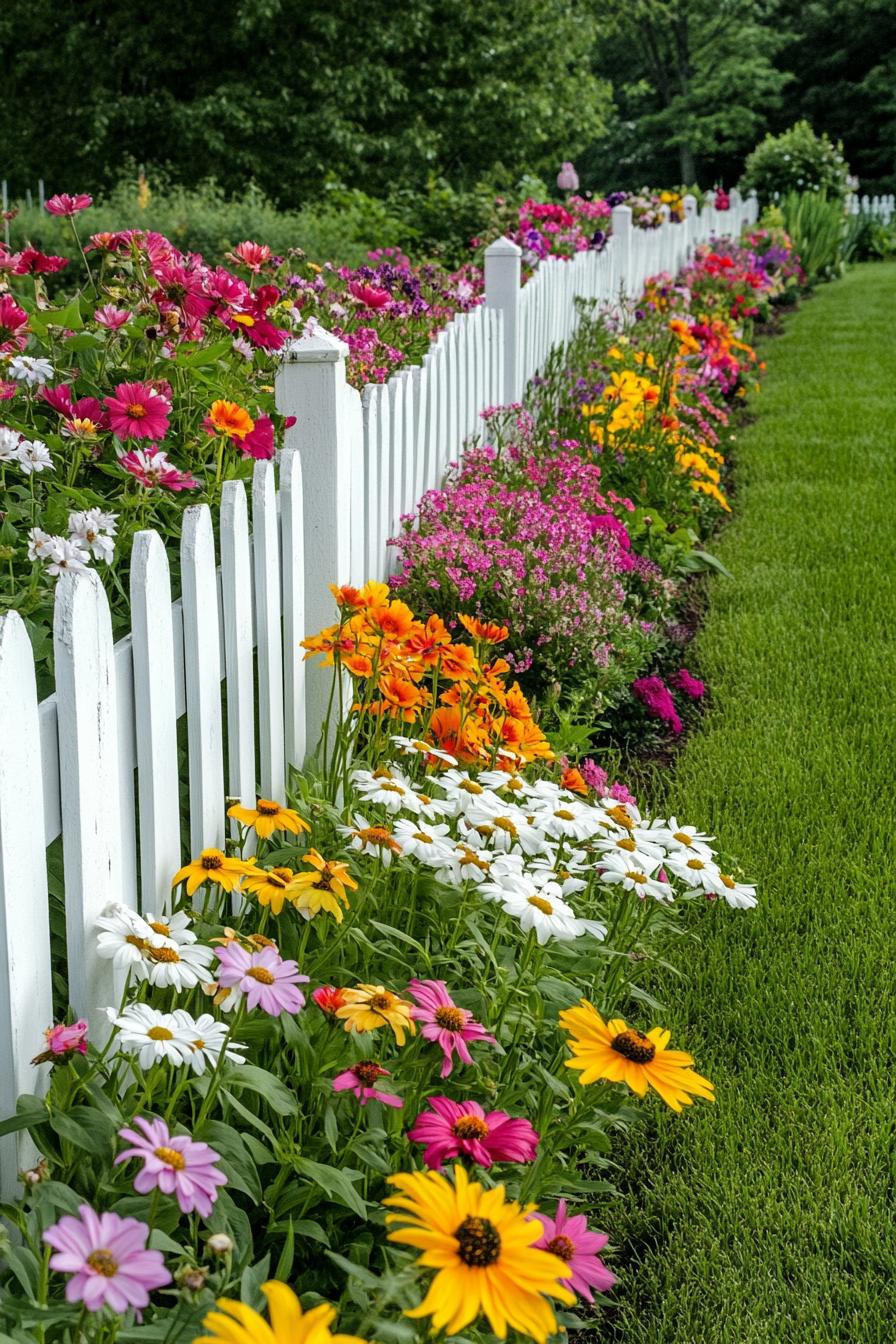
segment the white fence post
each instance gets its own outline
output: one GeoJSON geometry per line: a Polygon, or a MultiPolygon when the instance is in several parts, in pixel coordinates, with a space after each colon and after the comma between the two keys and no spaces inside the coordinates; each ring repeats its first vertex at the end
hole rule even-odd
{"type": "MultiPolygon", "coordinates": [[[[35,671],[30,641],[19,613],[9,612],[0,617],[0,703],[5,715],[0,754],[0,1081],[0,1120],[13,1113],[17,1095],[41,1091],[46,1082],[46,1066],[39,1072],[29,1061],[42,1049],[42,1030],[52,1024],[51,970],[47,879],[42,816],[43,787],[35,671]]],[[[0,1200],[13,1201],[19,1192],[18,1170],[32,1165],[38,1154],[26,1135],[0,1138],[0,1200]]]]}
{"type": "MultiPolygon", "coordinates": [[[[291,344],[277,374],[276,393],[279,411],[296,417],[296,424],[286,434],[287,447],[299,450],[302,472],[305,561],[305,635],[335,623],[335,609],[328,585],[362,581],[366,576],[352,572],[353,557],[363,553],[359,537],[351,535],[356,524],[354,498],[364,490],[363,427],[360,395],[346,383],[345,360],[349,347],[319,327],[291,344]]],[[[306,720],[309,745],[314,749],[326,714],[331,672],[314,662],[306,672],[306,720]]]]}
{"type": "Polygon", "coordinates": [[[500,400],[504,405],[519,401],[522,394],[520,351],[521,332],[519,323],[522,250],[508,238],[502,236],[485,250],[485,308],[495,309],[503,314],[503,375],[500,400]]]}
{"type": "Polygon", "coordinates": [[[281,515],[281,558],[283,609],[285,748],[287,765],[297,768],[303,763],[306,752],[305,719],[305,666],[300,641],[305,637],[305,571],[301,463],[299,455],[294,449],[285,449],[281,456],[279,472],[281,515]]]}
{"type": "Polygon", "coordinates": [[[223,848],[225,834],[219,607],[213,531],[210,510],[206,504],[187,507],[183,516],[181,551],[184,651],[189,764],[190,836],[191,849],[194,856],[207,847],[223,848]]]}
{"type": "Polygon", "coordinates": [[[614,268],[613,279],[613,298],[618,297],[621,288],[628,297],[633,292],[632,275],[632,265],[633,219],[631,207],[619,205],[612,208],[612,247],[614,268]]]}

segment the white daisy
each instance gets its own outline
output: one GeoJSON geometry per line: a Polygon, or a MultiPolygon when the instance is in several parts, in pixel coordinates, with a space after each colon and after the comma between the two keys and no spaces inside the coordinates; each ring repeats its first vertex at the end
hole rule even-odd
{"type": "MultiPolygon", "coordinates": [[[[602,855],[614,853],[623,858],[633,866],[642,869],[651,865],[656,866],[666,855],[662,847],[650,842],[640,842],[635,833],[619,830],[616,834],[596,839],[596,844],[602,855]]],[[[643,835],[643,831],[638,831],[637,836],[643,835]]]]}
{"type": "Polygon", "coordinates": [[[683,850],[676,854],[669,855],[664,861],[665,868],[692,889],[698,889],[709,892],[714,892],[720,876],[719,869],[711,858],[683,850]]]}
{"type": "Polygon", "coordinates": [[[396,821],[394,829],[395,840],[401,847],[403,855],[415,858],[429,866],[437,868],[450,861],[453,851],[453,846],[448,826],[444,824],[436,825],[416,819],[401,818],[396,821]]]}
{"type": "Polygon", "coordinates": [[[87,510],[70,513],[68,521],[70,540],[80,547],[90,552],[94,558],[110,563],[113,557],[115,547],[114,536],[117,525],[117,515],[105,512],[97,507],[87,510]]]}
{"type": "Polygon", "coordinates": [[[38,560],[42,561],[50,558],[54,542],[63,542],[64,538],[49,534],[40,528],[32,527],[28,533],[28,559],[34,561],[38,560]]]}
{"type": "Polygon", "coordinates": [[[428,793],[414,790],[414,799],[407,804],[407,809],[416,815],[429,821],[438,821],[448,813],[448,806],[444,800],[434,797],[428,793]]]}
{"type": "Polygon", "coordinates": [[[54,369],[47,358],[22,355],[18,355],[10,359],[7,365],[7,372],[9,376],[30,386],[38,386],[44,384],[54,377],[54,369]]]}
{"type": "Polygon", "coordinates": [[[754,885],[738,882],[729,874],[718,872],[715,885],[709,889],[715,894],[724,898],[731,908],[744,909],[755,907],[758,903],[754,885]]]}
{"type": "Polygon", "coordinates": [[[18,445],[15,455],[15,459],[24,474],[39,473],[46,469],[54,471],[54,465],[49,450],[44,442],[37,439],[32,440],[24,439],[18,445]]]}
{"type": "Polygon", "coordinates": [[[536,824],[548,835],[556,839],[569,839],[581,842],[591,838],[598,832],[600,820],[594,809],[573,799],[568,800],[560,799],[557,806],[541,809],[536,812],[536,824]]]}
{"type": "Polygon", "coordinates": [[[89,559],[88,553],[73,543],[65,539],[57,537],[52,539],[47,548],[50,562],[47,567],[47,573],[52,576],[56,576],[64,572],[86,572],[89,567],[88,563],[89,559]]]}
{"type": "Polygon", "coordinates": [[[356,771],[353,777],[356,791],[365,802],[381,807],[392,815],[397,814],[404,806],[413,808],[416,795],[410,783],[399,772],[383,768],[372,773],[367,771],[356,771]]]}
{"type": "Polygon", "coordinates": [[[114,966],[119,970],[135,969],[143,964],[150,948],[176,950],[176,944],[169,938],[157,932],[134,910],[119,903],[110,903],[96,921],[95,927],[101,930],[97,940],[97,952],[100,957],[112,960],[114,966]]]}
{"type": "Polygon", "coordinates": [[[618,852],[604,855],[600,858],[601,882],[622,885],[624,890],[634,892],[641,896],[651,895],[660,901],[671,902],[674,898],[674,894],[669,884],[661,881],[653,876],[658,866],[654,859],[640,867],[636,866],[628,856],[618,852]]]}
{"type": "Polygon", "coordinates": [[[22,436],[19,432],[8,427],[0,427],[0,464],[17,460],[17,452],[22,436]]]}
{"type": "Polygon", "coordinates": [[[212,949],[196,943],[148,948],[140,965],[135,968],[136,974],[158,987],[175,987],[179,992],[208,981],[210,964],[215,957],[212,949]]]}
{"type": "Polygon", "coordinates": [[[431,756],[451,766],[457,766],[457,759],[445,750],[417,739],[412,739],[406,736],[393,735],[390,740],[397,746],[402,753],[431,756]]]}
{"type": "Polygon", "coordinates": [[[183,1009],[177,1009],[171,1016],[175,1023],[179,1038],[183,1043],[190,1066],[196,1074],[204,1074],[207,1064],[216,1067],[223,1049],[225,1059],[233,1063],[241,1064],[245,1062],[240,1053],[247,1048],[245,1044],[227,1041],[228,1027],[206,1013],[195,1019],[183,1009]]]}
{"type": "Polygon", "coordinates": [[[585,934],[589,934],[602,939],[606,934],[606,926],[596,921],[578,919],[569,905],[564,901],[556,884],[547,884],[540,890],[529,889],[528,894],[507,890],[501,904],[503,911],[518,920],[524,932],[534,931],[539,944],[543,945],[552,938],[562,941],[571,941],[585,934]]]}
{"type": "Polygon", "coordinates": [[[394,854],[399,851],[390,828],[372,823],[360,813],[355,812],[352,817],[352,825],[341,825],[337,827],[338,832],[348,840],[351,848],[360,853],[379,858],[385,867],[390,865],[394,854]]]}
{"type": "Polygon", "coordinates": [[[655,842],[661,844],[670,852],[687,851],[706,858],[712,858],[713,850],[709,842],[715,838],[698,832],[695,827],[681,825],[672,816],[667,822],[660,819],[655,820],[647,829],[655,842]]]}
{"type": "Polygon", "coordinates": [[[497,798],[492,792],[475,801],[465,814],[465,822],[472,827],[491,826],[493,847],[497,850],[507,851],[517,849],[530,857],[544,852],[547,847],[546,837],[538,825],[533,825],[525,812],[506,801],[497,798]]]}
{"type": "Polygon", "coordinates": [[[165,1060],[179,1066],[186,1062],[191,1053],[191,1047],[184,1038],[183,1032],[176,1019],[175,1014],[160,1012],[143,1003],[128,1005],[118,1017],[114,1008],[105,1009],[110,1020],[119,1030],[117,1044],[119,1051],[135,1055],[141,1068],[145,1070],[157,1062],[165,1060]]]}
{"type": "Polygon", "coordinates": [[[176,913],[157,916],[150,912],[145,912],[144,917],[145,921],[156,934],[173,941],[178,947],[196,943],[197,935],[192,931],[190,918],[184,912],[180,911],[176,913]]]}

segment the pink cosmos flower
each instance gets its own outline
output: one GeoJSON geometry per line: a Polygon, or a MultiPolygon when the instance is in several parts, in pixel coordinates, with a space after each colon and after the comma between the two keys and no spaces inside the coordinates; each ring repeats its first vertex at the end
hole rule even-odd
{"type": "Polygon", "coordinates": [[[148,382],[118,383],[113,396],[104,398],[112,431],[118,439],[145,438],[157,442],[163,438],[169,427],[170,405],[148,382]]]}
{"type": "Polygon", "coordinates": [[[678,690],[694,700],[702,698],[705,693],[706,688],[704,683],[690,674],[686,668],[682,668],[670,677],[670,683],[678,690]]]}
{"type": "Polygon", "coordinates": [[[349,291],[359,302],[369,309],[378,310],[384,308],[391,302],[391,294],[387,290],[358,281],[350,281],[349,286],[349,291]]]}
{"type": "Polygon", "coordinates": [[[565,1284],[590,1303],[594,1301],[592,1288],[602,1293],[608,1291],[616,1281],[616,1276],[608,1270],[597,1254],[610,1241],[607,1235],[589,1231],[585,1215],[568,1216],[566,1200],[559,1200],[554,1219],[541,1212],[531,1214],[531,1219],[542,1222],[545,1234],[533,1245],[557,1256],[567,1264],[571,1272],[565,1284]]]}
{"type": "Polygon", "coordinates": [[[4,400],[8,400],[15,396],[19,389],[18,384],[14,381],[0,380],[0,401],[4,400]]]}
{"type": "Polygon", "coordinates": [[[69,264],[69,259],[61,256],[45,254],[34,248],[26,248],[16,255],[12,268],[12,273],[18,275],[28,275],[51,274],[59,272],[69,264]]]}
{"type": "Polygon", "coordinates": [[[88,1204],[81,1204],[78,1216],[66,1215],[43,1233],[43,1240],[57,1252],[48,1261],[52,1269],[73,1275],[66,1287],[66,1299],[69,1303],[82,1302],[89,1311],[99,1311],[106,1305],[120,1315],[130,1306],[140,1310],[149,1304],[149,1292],[173,1281],[160,1251],[146,1249],[150,1228],[134,1218],[123,1218],[111,1212],[97,1214],[88,1204]]]}
{"type": "Polygon", "coordinates": [[[275,456],[276,448],[275,444],[273,423],[269,417],[265,415],[256,417],[253,430],[242,439],[237,445],[244,457],[249,457],[259,460],[270,460],[275,456]]]}
{"type": "Polygon", "coordinates": [[[445,983],[439,980],[415,980],[409,982],[408,991],[417,1006],[412,1009],[411,1017],[422,1025],[421,1035],[426,1039],[438,1043],[444,1056],[440,1073],[441,1079],[449,1076],[452,1071],[455,1051],[464,1064],[473,1064],[467,1042],[482,1040],[495,1045],[495,1037],[487,1033],[482,1025],[475,1021],[471,1012],[457,1006],[448,993],[445,983]]]}
{"type": "Polygon", "coordinates": [[[67,384],[61,384],[52,388],[45,385],[39,389],[38,396],[59,414],[67,418],[71,418],[73,410],[72,386],[67,384]]]}
{"type": "Polygon", "coordinates": [[[151,451],[139,449],[127,452],[119,458],[119,465],[131,474],[146,488],[165,488],[177,492],[185,489],[196,488],[201,484],[195,478],[175,467],[169,460],[166,452],[159,449],[151,451]]]}
{"type": "Polygon", "coordinates": [[[215,1164],[221,1156],[205,1143],[194,1141],[190,1136],[172,1135],[163,1119],[135,1117],[134,1123],[142,1133],[126,1128],[119,1130],[119,1136],[133,1144],[114,1159],[117,1166],[135,1156],[145,1163],[134,1179],[134,1189],[142,1195],[158,1188],[166,1195],[174,1194],[183,1213],[197,1212],[204,1218],[208,1217],[217,1198],[217,1187],[227,1183],[227,1178],[215,1164]]]}
{"type": "Polygon", "coordinates": [[[228,259],[246,265],[249,270],[257,274],[270,259],[272,254],[269,246],[249,241],[244,241],[236,246],[232,254],[228,254],[228,259]]]}
{"type": "Polygon", "coordinates": [[[117,308],[114,304],[109,303],[95,310],[93,317],[97,323],[111,330],[117,330],[128,322],[131,316],[129,311],[117,308]]]}
{"type": "Polygon", "coordinates": [[[53,196],[45,202],[45,207],[48,212],[58,216],[71,217],[89,208],[93,202],[92,196],[88,194],[78,194],[74,196],[64,193],[53,196]]]}
{"type": "Polygon", "coordinates": [[[233,939],[227,947],[215,949],[219,961],[218,982],[222,987],[235,988],[246,995],[250,1010],[259,1006],[271,1016],[277,1016],[284,1011],[294,1013],[299,1011],[305,1003],[305,997],[298,987],[299,982],[308,982],[309,977],[298,973],[296,961],[283,960],[274,946],[263,947],[260,951],[249,952],[233,939]]]}
{"type": "Polygon", "coordinates": [[[87,1054],[86,1040],[88,1025],[86,1021],[82,1019],[70,1025],[58,1024],[46,1029],[44,1033],[48,1048],[33,1059],[31,1063],[54,1062],[75,1053],[87,1054]]]}
{"type": "Polygon", "coordinates": [[[373,1085],[378,1077],[392,1076],[374,1060],[361,1060],[332,1080],[332,1088],[334,1092],[353,1091],[363,1107],[372,1099],[394,1108],[403,1108],[403,1099],[393,1094],[379,1091],[373,1085]]]}
{"type": "Polygon", "coordinates": [[[409,1134],[410,1140],[424,1145],[423,1160],[428,1167],[436,1171],[452,1158],[465,1155],[484,1167],[490,1167],[495,1161],[528,1162],[535,1159],[540,1136],[526,1119],[511,1117],[503,1111],[486,1112],[478,1103],[471,1101],[460,1103],[436,1095],[427,1099],[431,1110],[419,1114],[409,1134]]]}
{"type": "Polygon", "coordinates": [[[0,353],[7,353],[14,350],[24,350],[28,340],[28,314],[8,295],[0,295],[0,353]]]}

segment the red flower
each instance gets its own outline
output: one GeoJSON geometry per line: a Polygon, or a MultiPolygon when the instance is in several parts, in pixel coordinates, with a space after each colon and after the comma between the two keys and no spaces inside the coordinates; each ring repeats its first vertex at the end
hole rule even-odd
{"type": "Polygon", "coordinates": [[[338,1009],[345,1005],[344,991],[340,988],[327,985],[314,990],[311,995],[315,1003],[327,1016],[335,1019],[335,1015],[338,1009]]]}
{"type": "Polygon", "coordinates": [[[391,294],[386,290],[358,281],[349,282],[349,291],[359,302],[369,309],[380,310],[387,306],[391,301],[391,294]]]}
{"type": "Polygon", "coordinates": [[[138,383],[121,383],[116,387],[114,396],[104,398],[109,414],[109,422],[113,433],[120,439],[145,438],[155,441],[160,441],[168,430],[170,406],[167,401],[146,382],[138,383]]]}
{"type": "Polygon", "coordinates": [[[28,318],[27,312],[18,306],[10,295],[0,295],[0,353],[7,353],[13,350],[23,350],[27,344],[28,318]]]}
{"type": "Polygon", "coordinates": [[[26,248],[15,256],[12,273],[17,275],[38,274],[50,274],[59,272],[69,264],[69,259],[61,256],[43,254],[39,250],[32,248],[26,248]]]}
{"type": "Polygon", "coordinates": [[[90,207],[93,202],[92,196],[85,194],[79,194],[73,197],[67,194],[63,193],[52,196],[44,205],[48,212],[58,216],[71,217],[90,207]]]}
{"type": "Polygon", "coordinates": [[[270,460],[275,456],[276,448],[275,444],[273,423],[269,417],[263,415],[256,418],[254,429],[241,440],[238,445],[244,457],[249,457],[259,460],[270,460]]]}

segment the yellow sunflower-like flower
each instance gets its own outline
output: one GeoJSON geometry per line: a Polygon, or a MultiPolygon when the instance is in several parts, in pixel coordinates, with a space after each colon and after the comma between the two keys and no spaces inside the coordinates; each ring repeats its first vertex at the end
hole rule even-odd
{"type": "Polygon", "coordinates": [[[221,850],[214,848],[203,849],[198,857],[180,869],[172,881],[172,888],[186,880],[186,896],[192,896],[199,886],[207,882],[218,884],[225,892],[232,892],[239,884],[241,879],[252,867],[244,861],[229,857],[221,850]]]}
{"type": "Polygon", "coordinates": [[[625,1083],[641,1098],[652,1087],[669,1107],[678,1112],[696,1096],[715,1101],[713,1084],[692,1070],[693,1059],[688,1053],[667,1050],[671,1032],[658,1027],[645,1034],[628,1026],[621,1018],[605,1022],[589,1002],[582,1000],[580,1005],[561,1012],[559,1025],[570,1034],[573,1057],[566,1061],[566,1066],[581,1071],[580,1084],[587,1085],[600,1079],[625,1083]]]}
{"type": "Polygon", "coordinates": [[[271,800],[259,798],[254,809],[235,804],[228,809],[227,816],[235,819],[243,825],[252,828],[260,838],[269,838],[275,830],[287,831],[297,835],[301,832],[309,832],[311,827],[296,811],[271,800]]]}
{"type": "Polygon", "coordinates": [[[295,876],[292,869],[285,867],[276,867],[269,870],[258,868],[251,868],[243,880],[241,890],[250,892],[255,895],[260,905],[270,907],[274,915],[280,914],[286,901],[289,897],[289,888],[295,876]]]}
{"type": "Polygon", "coordinates": [[[216,1304],[219,1309],[208,1314],[203,1321],[203,1328],[210,1333],[195,1338],[192,1344],[367,1344],[364,1340],[355,1336],[331,1333],[330,1327],[336,1316],[336,1309],[325,1302],[304,1312],[296,1295],[286,1284],[270,1281],[261,1286],[268,1303],[270,1324],[258,1313],[246,1304],[226,1298],[219,1299],[216,1304]]]}
{"type": "Polygon", "coordinates": [[[542,1343],[558,1329],[548,1295],[572,1306],[576,1297],[561,1281],[570,1277],[570,1266],[558,1256],[534,1247],[543,1224],[527,1216],[536,1208],[506,1200],[503,1185],[486,1191],[479,1182],[472,1182],[459,1164],[454,1169],[454,1184],[437,1171],[393,1175],[388,1181],[400,1191],[383,1202],[401,1211],[387,1214],[387,1223],[397,1226],[388,1239],[423,1251],[417,1265],[438,1270],[422,1303],[405,1313],[412,1318],[432,1317],[432,1329],[456,1335],[482,1313],[496,1335],[504,1340],[509,1327],[542,1343]]]}
{"type": "Polygon", "coordinates": [[[312,872],[298,874],[292,879],[288,897],[295,907],[308,919],[312,918],[322,910],[333,915],[337,922],[342,922],[343,916],[340,901],[347,909],[349,902],[346,888],[357,891],[358,883],[351,877],[346,863],[325,859],[315,848],[303,856],[303,862],[311,866],[312,872]]]}
{"type": "Polygon", "coordinates": [[[411,1035],[416,1034],[416,1025],[411,1015],[413,1004],[380,985],[360,984],[354,988],[342,990],[345,1003],[337,1010],[336,1017],[343,1021],[346,1031],[358,1033],[378,1029],[385,1025],[391,1027],[398,1045],[404,1045],[406,1031],[411,1035]]]}

